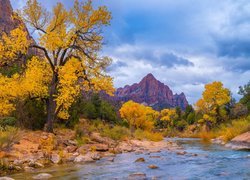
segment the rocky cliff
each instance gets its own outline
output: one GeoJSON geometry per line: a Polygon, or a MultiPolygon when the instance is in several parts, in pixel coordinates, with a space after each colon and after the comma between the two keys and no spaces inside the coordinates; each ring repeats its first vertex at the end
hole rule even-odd
{"type": "Polygon", "coordinates": [[[123,88],[118,88],[115,94],[116,99],[123,101],[133,100],[133,101],[147,105],[152,107],[157,110],[163,109],[164,108],[168,108],[179,107],[183,110],[185,109],[188,104],[188,101],[187,101],[184,93],[179,94],[173,94],[172,90],[166,85],[157,80],[152,74],[149,74],[143,78],[139,83],[136,83],[132,85],[131,86],[127,85],[123,88]]]}
{"type": "MultiPolygon", "coordinates": [[[[11,5],[10,0],[0,0],[0,37],[3,32],[9,34],[11,30],[12,30],[22,25],[24,26],[25,30],[26,31],[28,32],[27,39],[31,40],[32,44],[35,44],[35,42],[33,38],[30,35],[28,31],[28,30],[25,25],[21,20],[13,18],[14,13],[11,5]]],[[[39,55],[39,52],[34,49],[30,49],[28,53],[30,55],[34,54],[39,55]]]]}

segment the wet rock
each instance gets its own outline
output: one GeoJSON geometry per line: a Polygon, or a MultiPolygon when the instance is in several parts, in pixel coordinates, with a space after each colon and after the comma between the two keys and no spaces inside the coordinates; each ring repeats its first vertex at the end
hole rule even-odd
{"type": "Polygon", "coordinates": [[[35,170],[33,167],[25,166],[24,169],[25,172],[31,172],[35,170]]]}
{"type": "Polygon", "coordinates": [[[212,143],[225,145],[225,143],[223,139],[223,137],[219,137],[211,140],[212,142],[212,143]]]}
{"type": "Polygon", "coordinates": [[[53,177],[51,174],[45,173],[41,173],[39,174],[34,176],[31,178],[38,180],[42,180],[49,179],[53,177]]]}
{"type": "Polygon", "coordinates": [[[128,176],[128,180],[146,180],[147,178],[146,174],[141,172],[138,172],[131,174],[128,176]]]}
{"type": "Polygon", "coordinates": [[[43,168],[44,166],[44,165],[38,162],[31,162],[27,165],[29,165],[29,167],[36,168],[43,168]]]}
{"type": "Polygon", "coordinates": [[[114,162],[114,159],[116,158],[112,157],[106,157],[103,159],[110,162],[114,162]]]}
{"type": "Polygon", "coordinates": [[[151,158],[161,158],[161,156],[148,156],[151,158]]]}
{"type": "Polygon", "coordinates": [[[145,159],[143,158],[139,158],[134,162],[145,162],[145,159]]]}
{"type": "Polygon", "coordinates": [[[0,180],[15,180],[13,178],[7,177],[0,177],[0,180]]]}
{"type": "Polygon", "coordinates": [[[250,150],[250,131],[245,133],[244,133],[238,136],[237,136],[231,140],[227,145],[226,143],[226,147],[227,147],[237,150],[250,150]]]}
{"type": "Polygon", "coordinates": [[[149,153],[160,153],[162,151],[158,150],[153,150],[149,151],[149,153]]]}
{"type": "Polygon", "coordinates": [[[178,152],[175,154],[180,155],[184,155],[188,152],[184,151],[180,151],[182,152],[178,152]]]}
{"type": "Polygon", "coordinates": [[[56,155],[55,153],[51,155],[51,159],[50,160],[55,164],[57,164],[61,162],[61,158],[57,153],[56,155]]]}
{"type": "Polygon", "coordinates": [[[141,150],[135,152],[136,155],[143,154],[143,151],[139,151],[141,150]]]}
{"type": "Polygon", "coordinates": [[[152,164],[152,165],[147,166],[151,169],[157,169],[159,167],[157,166],[152,164]]]}
{"type": "Polygon", "coordinates": [[[101,158],[101,157],[99,153],[90,153],[90,157],[94,160],[100,160],[101,158]]]}
{"type": "Polygon", "coordinates": [[[75,158],[74,162],[79,162],[77,163],[82,162],[92,162],[96,160],[99,160],[100,159],[100,155],[97,153],[88,153],[84,155],[80,155],[75,158]]]}

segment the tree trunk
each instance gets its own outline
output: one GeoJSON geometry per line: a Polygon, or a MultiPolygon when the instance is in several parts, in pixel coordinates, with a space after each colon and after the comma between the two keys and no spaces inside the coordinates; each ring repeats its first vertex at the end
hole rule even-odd
{"type": "Polygon", "coordinates": [[[53,133],[53,125],[56,118],[56,103],[54,97],[55,99],[57,83],[58,79],[58,75],[55,73],[53,73],[53,75],[49,91],[49,97],[47,101],[47,121],[45,125],[45,131],[53,133]]]}

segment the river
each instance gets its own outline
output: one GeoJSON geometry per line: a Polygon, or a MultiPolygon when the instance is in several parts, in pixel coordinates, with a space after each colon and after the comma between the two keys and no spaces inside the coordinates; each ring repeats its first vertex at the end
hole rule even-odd
{"type": "Polygon", "coordinates": [[[199,139],[185,138],[172,138],[171,141],[174,141],[181,145],[187,153],[184,155],[178,155],[174,152],[163,151],[159,153],[143,154],[128,153],[120,154],[115,157],[114,162],[110,162],[104,159],[94,163],[73,165],[61,165],[55,166],[45,169],[39,170],[33,173],[23,173],[12,175],[11,177],[17,180],[26,179],[32,179],[32,176],[44,172],[52,174],[54,180],[65,180],[70,179],[74,180],[81,179],[95,179],[99,180],[112,179],[126,179],[131,174],[137,172],[144,172],[149,179],[188,179],[209,179],[213,180],[220,179],[250,179],[250,151],[237,151],[225,148],[224,146],[213,144],[204,144],[199,139]],[[136,163],[134,161],[141,157],[145,158],[146,162],[136,163]],[[159,169],[149,169],[148,166],[152,164],[157,165],[159,169]],[[197,153],[197,157],[193,155],[197,153]]]}

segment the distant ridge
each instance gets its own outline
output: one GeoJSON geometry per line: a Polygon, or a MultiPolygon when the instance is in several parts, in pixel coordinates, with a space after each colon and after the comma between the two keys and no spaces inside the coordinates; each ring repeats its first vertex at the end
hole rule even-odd
{"type": "Polygon", "coordinates": [[[184,93],[179,94],[173,94],[172,90],[166,85],[161,82],[154,77],[153,74],[150,73],[144,77],[139,83],[136,83],[130,86],[128,85],[122,88],[118,88],[116,92],[115,93],[115,98],[120,101],[126,101],[130,100],[150,106],[157,110],[160,110],[166,108],[170,108],[179,107],[183,110],[187,107],[188,103],[188,102],[184,93]]]}

